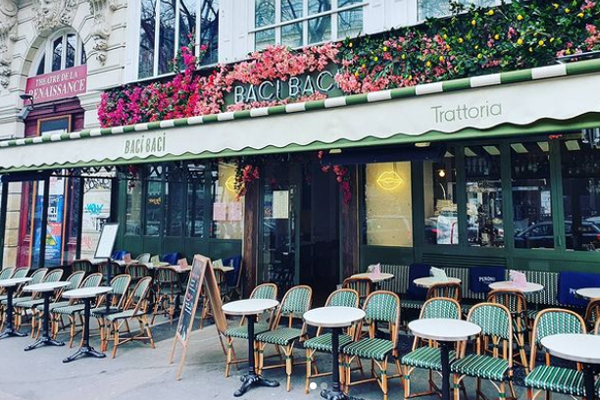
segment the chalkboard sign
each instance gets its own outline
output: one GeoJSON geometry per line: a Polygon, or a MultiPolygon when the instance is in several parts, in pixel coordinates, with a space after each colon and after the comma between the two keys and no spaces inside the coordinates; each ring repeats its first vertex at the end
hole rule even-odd
{"type": "Polygon", "coordinates": [[[103,227],[96,249],[95,253],[94,258],[104,258],[106,259],[111,258],[118,231],[119,225],[118,223],[106,223],[103,227]]]}

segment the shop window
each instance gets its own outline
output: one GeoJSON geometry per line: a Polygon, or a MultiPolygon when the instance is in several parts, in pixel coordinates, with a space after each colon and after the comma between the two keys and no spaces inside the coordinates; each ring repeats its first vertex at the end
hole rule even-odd
{"type": "Polygon", "coordinates": [[[189,164],[188,169],[187,194],[187,217],[186,222],[187,226],[186,235],[190,237],[204,237],[204,221],[205,199],[205,173],[206,169],[204,165],[189,164]]]}
{"type": "Polygon", "coordinates": [[[264,49],[267,45],[281,44],[292,47],[298,47],[335,40],[358,35],[363,30],[363,10],[364,2],[357,0],[255,0],[255,24],[254,37],[256,50],[264,49]]]}
{"type": "Polygon", "coordinates": [[[477,7],[489,7],[502,4],[500,0],[418,0],[418,19],[421,21],[430,18],[437,18],[451,15],[453,10],[453,6],[467,8],[472,6],[477,7]]]}
{"type": "Polygon", "coordinates": [[[77,33],[70,31],[66,31],[50,37],[45,46],[42,47],[42,53],[39,60],[36,65],[35,70],[35,75],[39,75],[70,68],[77,66],[86,64],[86,57],[84,48],[81,39],[77,33]]]}
{"type": "Polygon", "coordinates": [[[211,237],[219,239],[241,239],[243,234],[243,214],[244,206],[243,199],[238,199],[235,187],[236,166],[232,164],[220,163],[212,173],[213,182],[212,183],[212,224],[211,237]]]}
{"type": "Polygon", "coordinates": [[[411,162],[394,162],[388,163],[367,164],[365,172],[365,213],[364,230],[366,237],[366,244],[382,246],[400,246],[409,247],[413,246],[412,220],[411,162]]]}
{"type": "Polygon", "coordinates": [[[502,210],[502,190],[500,149],[498,145],[485,145],[483,146],[469,146],[464,148],[464,154],[467,200],[467,238],[469,246],[504,247],[504,228],[502,210]]]}
{"type": "Polygon", "coordinates": [[[156,166],[151,166],[146,181],[145,206],[145,216],[144,220],[145,224],[145,235],[150,236],[159,236],[161,227],[161,215],[163,207],[163,181],[162,183],[163,166],[160,165],[156,166]]]}
{"type": "Polygon", "coordinates": [[[141,207],[142,203],[142,182],[137,179],[132,180],[127,180],[127,187],[126,198],[125,233],[128,235],[141,235],[142,217],[141,207]]]}
{"type": "MultiPolygon", "coordinates": [[[[106,179],[102,177],[87,177],[83,179],[84,185],[83,212],[83,218],[81,238],[81,258],[93,259],[103,225],[109,220],[111,204],[111,193],[112,183],[111,179],[106,179]]],[[[126,233],[140,233],[139,226],[140,226],[139,217],[140,217],[139,208],[140,203],[138,194],[137,199],[137,220],[133,225],[128,212],[126,223],[126,233]],[[130,232],[130,225],[134,232],[130,232]]],[[[127,209],[131,211],[131,206],[134,202],[129,189],[127,192],[127,209]]]]}
{"type": "Polygon", "coordinates": [[[561,145],[563,200],[566,242],[566,248],[570,250],[591,250],[600,249],[600,178],[597,173],[600,169],[600,149],[576,139],[563,141],[561,145]]]}
{"type": "MultiPolygon", "coordinates": [[[[138,61],[138,78],[144,78],[173,72],[174,68],[173,60],[177,55],[181,47],[197,44],[207,46],[207,51],[201,61],[202,65],[215,64],[218,60],[218,36],[219,0],[141,0],[140,31],[138,61]]],[[[196,46],[196,54],[199,55],[199,46],[196,46]]]]}
{"type": "Polygon", "coordinates": [[[455,245],[459,243],[458,226],[458,210],[456,200],[457,186],[456,185],[455,149],[449,148],[445,154],[444,158],[438,162],[426,161],[423,163],[424,167],[424,211],[425,219],[424,230],[425,244],[436,244],[455,245]]]}
{"type": "Polygon", "coordinates": [[[511,158],[512,190],[514,229],[514,244],[516,248],[555,248],[552,222],[551,191],[549,149],[549,142],[541,141],[542,142],[514,143],[510,144],[511,158]]]}
{"type": "Polygon", "coordinates": [[[167,236],[182,236],[184,225],[183,221],[185,204],[184,203],[184,178],[183,169],[179,166],[170,166],[166,168],[165,199],[165,206],[164,210],[165,214],[165,229],[164,234],[167,236]]]}

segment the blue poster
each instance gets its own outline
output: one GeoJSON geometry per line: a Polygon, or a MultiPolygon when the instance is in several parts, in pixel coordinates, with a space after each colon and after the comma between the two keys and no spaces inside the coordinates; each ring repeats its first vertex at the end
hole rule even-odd
{"type": "MultiPolygon", "coordinates": [[[[49,196],[48,215],[48,219],[45,240],[46,251],[45,256],[45,266],[55,266],[60,265],[61,261],[62,237],[64,209],[64,194],[52,194],[49,196]]],[[[33,265],[39,265],[39,259],[41,240],[41,229],[43,202],[43,195],[37,195],[36,202],[34,220],[35,233],[34,244],[33,265]]]]}

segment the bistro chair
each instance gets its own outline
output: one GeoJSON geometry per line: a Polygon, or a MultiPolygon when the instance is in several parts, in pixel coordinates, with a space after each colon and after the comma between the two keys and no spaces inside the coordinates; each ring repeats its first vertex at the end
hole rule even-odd
{"type": "Polygon", "coordinates": [[[125,268],[125,273],[131,276],[131,283],[136,284],[141,279],[145,277],[152,277],[152,272],[148,266],[144,263],[134,263],[132,264],[128,264],[125,268]]]}
{"type": "Polygon", "coordinates": [[[150,262],[151,254],[149,253],[142,253],[135,258],[135,260],[142,264],[147,264],[150,262]]]}
{"type": "Polygon", "coordinates": [[[600,321],[599,319],[596,323],[595,327],[594,332],[596,335],[600,335],[600,321]]]}
{"type": "MultiPolygon", "coordinates": [[[[78,299],[71,299],[68,301],[51,304],[50,311],[53,316],[53,330],[55,338],[61,328],[65,327],[62,321],[62,316],[67,316],[69,320],[69,326],[70,330],[69,335],[69,347],[72,347],[75,336],[80,332],[76,331],[77,326],[76,317],[79,316],[80,324],[81,326],[83,323],[80,314],[84,309],[84,303],[78,299]]],[[[80,288],[85,288],[96,287],[100,285],[102,280],[102,274],[98,272],[99,273],[93,273],[87,276],[80,285],[80,288]]]]}
{"type": "Polygon", "coordinates": [[[80,260],[75,260],[73,261],[71,266],[73,272],[78,271],[82,271],[87,275],[96,272],[96,269],[92,262],[86,259],[78,259],[80,260]]]}
{"type": "Polygon", "coordinates": [[[159,306],[162,310],[160,314],[169,315],[170,324],[173,324],[176,306],[179,304],[179,298],[183,293],[183,291],[179,277],[179,273],[172,267],[164,267],[156,269],[156,283],[157,287],[156,292],[156,298],[151,323],[153,326],[155,318],[159,312],[159,306]]]}
{"type": "MultiPolygon", "coordinates": [[[[312,373],[314,355],[317,351],[329,353],[333,353],[332,338],[332,334],[328,333],[322,334],[322,328],[318,327],[316,336],[305,341],[303,346],[306,350],[306,379],[305,392],[309,394],[309,384],[311,378],[326,376],[332,374],[331,372],[319,373],[316,364],[314,365],[315,373],[312,373]]],[[[359,295],[356,290],[347,288],[342,288],[331,293],[326,302],[325,307],[335,306],[340,307],[350,307],[359,308],[359,295]]],[[[344,333],[339,336],[339,349],[355,340],[355,331],[354,326],[347,328],[344,333]]]]}
{"type": "Polygon", "coordinates": [[[225,291],[223,295],[223,301],[226,302],[232,301],[234,298],[241,299],[242,297],[242,281],[244,266],[244,264],[241,256],[237,256],[226,260],[230,266],[235,269],[228,274],[225,274],[225,291]]]}
{"type": "Polygon", "coordinates": [[[291,288],[285,294],[274,318],[272,329],[257,335],[256,336],[257,349],[259,358],[259,375],[265,369],[276,368],[286,366],[287,381],[286,388],[290,392],[291,382],[291,376],[293,365],[293,351],[295,342],[302,342],[306,337],[306,326],[303,321],[301,328],[292,327],[294,319],[302,319],[304,313],[311,308],[312,296],[312,288],[305,285],[299,285],[291,288]],[[281,364],[264,367],[264,350],[269,343],[277,347],[284,353],[285,359],[285,364],[281,364]],[[280,322],[287,320],[287,324],[280,326],[280,322]]]}
{"type": "Polygon", "coordinates": [[[102,348],[107,349],[109,340],[113,340],[113,346],[112,357],[115,358],[118,347],[131,341],[149,341],[151,348],[155,348],[154,342],[147,317],[148,299],[152,281],[152,277],[144,277],[138,281],[133,291],[127,300],[122,311],[118,313],[110,314],[105,317],[105,332],[102,336],[104,343],[102,348]],[[140,333],[133,335],[130,334],[127,338],[120,338],[120,328],[124,323],[128,329],[130,321],[138,321],[140,328],[140,333]]]}
{"type": "MultiPolygon", "coordinates": [[[[112,289],[110,298],[111,302],[108,309],[112,312],[118,312],[122,311],[127,300],[128,296],[128,291],[131,281],[131,277],[127,274],[120,274],[113,278],[110,285],[112,289]]],[[[106,344],[103,336],[105,332],[105,315],[107,296],[103,295],[94,308],[90,310],[90,315],[96,318],[97,320],[100,332],[101,342],[104,346],[106,344]]],[[[101,350],[105,351],[106,347],[101,350]]]]}
{"type": "MultiPolygon", "coordinates": [[[[29,271],[29,268],[20,268],[10,267],[3,269],[0,273],[0,279],[19,278],[27,277],[26,276],[29,271]]],[[[4,322],[4,307],[6,303],[7,295],[5,295],[5,288],[0,288],[0,329],[2,329],[4,322]]],[[[17,292],[18,297],[20,293],[20,288],[17,292]]],[[[15,300],[13,299],[13,305],[15,300]]]]}
{"type": "Polygon", "coordinates": [[[600,297],[595,299],[591,299],[587,306],[584,318],[590,331],[593,331],[595,326],[596,326],[598,321],[600,321],[600,297]]]}
{"type": "Polygon", "coordinates": [[[99,264],[98,265],[98,272],[102,273],[103,279],[103,284],[108,285],[108,281],[109,269],[110,267],[110,273],[111,279],[116,276],[120,274],[120,265],[117,263],[112,261],[110,262],[106,261],[99,264]]]}
{"type": "Polygon", "coordinates": [[[530,360],[531,371],[524,380],[528,400],[534,400],[541,392],[546,391],[546,398],[552,392],[581,397],[584,396],[584,376],[582,371],[572,368],[555,366],[551,365],[551,358],[549,353],[545,353],[545,364],[536,366],[537,349],[541,346],[541,340],[547,336],[559,334],[581,334],[586,332],[585,321],[575,312],[564,309],[551,308],[540,311],[534,321],[530,360]]]}
{"type": "Polygon", "coordinates": [[[350,277],[344,280],[342,286],[344,288],[355,290],[359,296],[359,306],[362,307],[366,299],[371,293],[373,290],[373,283],[371,279],[358,277],[354,278],[350,277]]]}
{"type": "Polygon", "coordinates": [[[441,282],[433,285],[429,288],[427,292],[426,299],[439,298],[450,298],[455,300],[460,303],[462,300],[462,288],[460,284],[455,282],[441,282]]]}
{"type": "Polygon", "coordinates": [[[511,314],[513,322],[513,331],[518,349],[520,358],[520,362],[524,369],[526,374],[529,372],[528,362],[525,350],[525,339],[527,335],[528,323],[528,310],[526,298],[523,292],[516,290],[493,290],[488,294],[487,301],[493,303],[501,304],[508,308],[511,314]]]}
{"type": "MultiPolygon", "coordinates": [[[[414,338],[412,351],[402,357],[401,362],[403,372],[404,394],[405,399],[436,394],[439,390],[433,380],[433,371],[441,373],[442,367],[440,350],[435,342],[431,341],[423,341],[416,337],[414,338]],[[429,373],[428,382],[429,386],[429,390],[425,392],[411,394],[411,383],[410,376],[416,368],[426,369],[429,373]]],[[[453,319],[461,319],[461,306],[455,299],[447,298],[433,298],[426,301],[423,306],[420,313],[420,319],[440,318],[453,319]]],[[[450,351],[450,362],[453,362],[456,358],[457,351],[450,351]]]]}
{"type": "MultiPolygon", "coordinates": [[[[240,326],[229,328],[225,331],[227,354],[225,376],[229,378],[229,374],[231,365],[237,365],[243,362],[247,362],[247,360],[237,360],[233,344],[234,339],[237,338],[247,341],[248,337],[247,327],[245,325],[245,317],[243,317],[240,322],[240,326]]],[[[273,283],[264,283],[255,287],[250,295],[250,299],[266,299],[275,300],[277,297],[277,286],[273,283]]],[[[268,318],[263,321],[258,319],[254,326],[254,330],[255,334],[263,333],[269,330],[273,312],[271,311],[268,318]]]]}
{"type": "Polygon", "coordinates": [[[359,323],[359,332],[361,325],[366,324],[369,329],[369,337],[349,344],[343,348],[345,377],[344,381],[347,389],[353,385],[376,381],[382,390],[384,400],[388,399],[388,379],[397,377],[401,377],[401,370],[398,358],[397,342],[400,319],[400,300],[397,294],[389,291],[375,291],[366,299],[363,308],[366,315],[363,322],[359,323]],[[358,358],[371,360],[371,377],[351,383],[351,363],[358,358]],[[389,323],[390,340],[376,337],[377,323],[389,323]],[[387,377],[387,370],[390,358],[394,359],[398,374],[387,377]],[[379,375],[375,370],[375,365],[379,369],[379,375]]]}
{"type": "MultiPolygon", "coordinates": [[[[0,280],[3,280],[11,278],[16,269],[15,267],[7,267],[9,268],[5,268],[0,271],[0,280]]],[[[4,289],[3,287],[0,291],[0,293],[2,289],[4,289]]]]}
{"type": "MultiPolygon", "coordinates": [[[[29,296],[23,296],[13,301],[13,305],[15,313],[17,320],[16,328],[20,328],[23,318],[27,316],[27,312],[37,300],[41,300],[40,303],[44,302],[39,298],[41,297],[39,293],[29,293],[29,296]]],[[[59,281],[62,277],[64,271],[61,269],[55,269],[45,274],[39,283],[46,283],[55,282],[59,281]]]]}

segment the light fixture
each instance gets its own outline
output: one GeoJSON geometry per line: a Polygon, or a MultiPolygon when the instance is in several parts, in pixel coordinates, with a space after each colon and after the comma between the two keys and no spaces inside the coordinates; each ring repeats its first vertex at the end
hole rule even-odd
{"type": "Polygon", "coordinates": [[[329,149],[329,154],[341,154],[342,152],[342,150],[340,149],[331,149],[330,151],[329,149]]]}
{"type": "Polygon", "coordinates": [[[440,169],[438,172],[438,176],[442,178],[444,178],[446,175],[446,173],[444,169],[440,169]]]}
{"type": "Polygon", "coordinates": [[[29,114],[34,108],[34,96],[30,94],[24,93],[20,95],[20,97],[24,102],[29,101],[29,104],[24,106],[17,114],[17,118],[22,121],[23,121],[27,118],[29,114]]]}
{"type": "Polygon", "coordinates": [[[524,154],[528,153],[528,151],[526,147],[521,143],[515,143],[511,144],[511,148],[517,153],[520,154],[524,154]]]}
{"type": "Polygon", "coordinates": [[[233,192],[235,192],[235,177],[232,175],[226,180],[225,185],[227,189],[233,192]]]}
{"type": "Polygon", "coordinates": [[[416,146],[414,147],[418,147],[422,148],[425,147],[429,147],[431,143],[429,142],[418,142],[414,144],[416,146]]]}
{"type": "Polygon", "coordinates": [[[390,191],[395,189],[399,187],[403,183],[403,179],[401,178],[399,174],[394,171],[383,171],[377,179],[377,183],[382,189],[390,191]]]}

